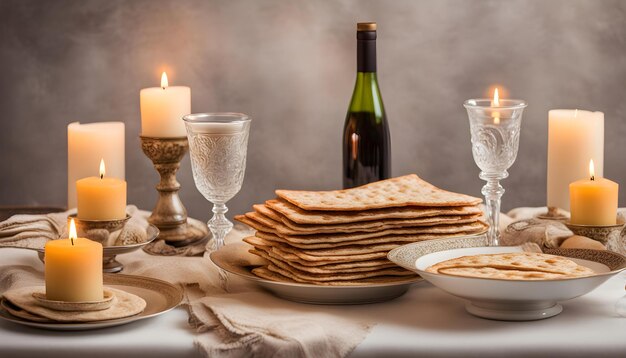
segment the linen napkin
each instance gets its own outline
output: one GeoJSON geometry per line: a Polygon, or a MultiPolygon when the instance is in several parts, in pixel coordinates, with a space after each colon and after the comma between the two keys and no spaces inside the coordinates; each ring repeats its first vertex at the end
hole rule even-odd
{"type": "MultiPolygon", "coordinates": [[[[67,219],[68,215],[75,214],[76,210],[72,209],[65,212],[39,215],[15,215],[0,223],[0,247],[14,247],[30,249],[42,249],[47,241],[57,239],[61,237],[67,237],[67,219]]],[[[105,243],[111,245],[123,245],[136,243],[146,241],[147,216],[145,211],[138,210],[135,206],[129,205],[126,210],[131,217],[122,230],[111,235],[110,242],[105,243]]]]}
{"type": "MultiPolygon", "coordinates": [[[[500,227],[502,234],[501,241],[503,245],[512,246],[520,245],[525,242],[533,242],[541,246],[548,248],[559,248],[563,242],[575,235],[562,221],[541,219],[536,216],[547,213],[547,207],[521,207],[509,211],[506,215],[506,221],[500,227]]],[[[618,208],[617,217],[618,222],[622,222],[626,221],[626,208],[618,208]]],[[[622,253],[623,249],[620,244],[613,246],[620,246],[611,248],[611,244],[609,244],[609,249],[622,253]]],[[[559,214],[569,217],[569,212],[559,209],[559,214]]]]}
{"type": "MultiPolygon", "coordinates": [[[[0,247],[11,247],[31,249],[42,249],[47,241],[57,239],[61,237],[67,237],[67,215],[75,214],[77,210],[73,209],[65,212],[36,215],[15,215],[0,223],[0,247]]],[[[131,217],[121,231],[113,233],[106,244],[111,245],[126,245],[147,241],[146,230],[148,223],[149,211],[139,210],[135,205],[128,205],[126,211],[131,217]]],[[[184,247],[174,247],[161,240],[156,240],[144,247],[145,251],[153,255],[176,256],[193,256],[202,255],[205,251],[206,241],[184,247]]],[[[194,219],[189,218],[189,223],[197,227],[206,230],[206,224],[194,219]]]]}
{"type": "Polygon", "coordinates": [[[369,322],[361,322],[335,315],[326,308],[321,309],[317,306],[299,304],[278,299],[266,293],[253,291],[240,293],[206,296],[191,300],[190,306],[191,322],[198,330],[196,343],[208,356],[231,357],[251,356],[258,357],[343,357],[350,353],[365,337],[374,323],[369,322]],[[201,332],[213,331],[216,336],[209,336],[201,332]]]}
{"type": "MultiPolygon", "coordinates": [[[[212,357],[239,357],[243,356],[258,357],[342,357],[350,353],[366,336],[375,323],[359,319],[342,318],[340,308],[299,304],[277,298],[244,280],[232,275],[226,276],[210,260],[208,254],[202,257],[190,257],[183,259],[175,257],[151,256],[140,253],[120,256],[120,260],[125,266],[124,272],[158,278],[182,286],[185,291],[185,303],[189,312],[189,322],[196,331],[195,344],[206,355],[212,357]]],[[[251,246],[242,242],[242,238],[253,233],[250,228],[237,224],[225,240],[232,255],[250,255],[246,252],[251,246]]]]}

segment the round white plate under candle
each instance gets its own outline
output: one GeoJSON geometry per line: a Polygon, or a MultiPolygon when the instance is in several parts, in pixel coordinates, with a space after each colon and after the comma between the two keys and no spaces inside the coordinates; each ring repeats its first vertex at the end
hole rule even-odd
{"type": "Polygon", "coordinates": [[[579,264],[593,269],[597,275],[585,277],[564,279],[528,281],[464,277],[426,272],[427,268],[439,262],[463,256],[515,252],[522,252],[522,247],[485,247],[486,240],[476,240],[469,237],[455,238],[409,244],[395,249],[389,253],[388,258],[396,264],[416,272],[432,284],[451,294],[469,300],[466,308],[469,313],[484,318],[500,320],[522,321],[543,319],[558,315],[563,309],[557,302],[572,299],[590,292],[614,275],[626,269],[626,257],[614,252],[582,249],[546,249],[545,253],[566,257],[579,264]]]}
{"type": "Polygon", "coordinates": [[[160,315],[169,311],[178,306],[183,298],[183,292],[176,286],[164,281],[143,276],[139,276],[116,274],[104,274],[104,283],[106,286],[131,293],[140,297],[146,301],[146,306],[143,312],[137,315],[125,318],[87,323],[60,323],[38,322],[29,321],[12,315],[3,308],[0,308],[0,318],[18,324],[43,329],[65,331],[78,331],[104,328],[122,325],[137,321],[146,319],[160,315]]]}
{"type": "Polygon", "coordinates": [[[325,286],[292,282],[282,282],[263,279],[253,274],[250,270],[259,264],[259,257],[250,253],[238,254],[234,251],[243,252],[234,248],[237,244],[229,244],[218,250],[211,253],[210,257],[214,264],[225,271],[258,285],[264,289],[281,298],[291,301],[310,304],[331,305],[347,305],[376,303],[391,300],[405,294],[411,285],[424,281],[419,277],[413,277],[399,282],[353,286],[325,286]]]}

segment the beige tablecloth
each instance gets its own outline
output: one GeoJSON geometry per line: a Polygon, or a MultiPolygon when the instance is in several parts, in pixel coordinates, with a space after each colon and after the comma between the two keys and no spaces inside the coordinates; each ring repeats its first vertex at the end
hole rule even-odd
{"type": "MultiPolygon", "coordinates": [[[[346,308],[325,307],[323,312],[312,305],[299,304],[279,299],[236,277],[226,279],[207,257],[151,256],[141,252],[120,256],[118,260],[125,264],[124,273],[159,278],[181,286],[185,291],[185,305],[189,308],[190,324],[196,331],[196,346],[209,356],[230,357],[250,356],[261,357],[345,357],[363,340],[375,323],[373,319],[342,314],[346,308]]],[[[0,224],[0,246],[26,246],[41,245],[64,229],[59,223],[65,220],[64,213],[56,216],[14,217],[0,224]],[[26,225],[27,230],[20,230],[20,221],[26,225]]],[[[42,266],[37,268],[0,266],[0,293],[11,288],[43,284],[42,266]]],[[[516,220],[531,220],[537,214],[544,212],[546,208],[519,208],[501,217],[502,229],[516,220]]],[[[539,225],[533,228],[533,240],[543,241],[572,235],[570,231],[558,231],[563,228],[557,225],[557,230],[550,224],[546,227],[539,225]]],[[[228,247],[236,247],[244,236],[254,234],[251,230],[243,226],[236,226],[226,239],[228,247]]],[[[504,241],[527,240],[516,233],[512,236],[503,236],[504,241]]],[[[145,218],[147,212],[138,212],[145,218]]],[[[232,255],[243,254],[234,251],[232,255]]]]}

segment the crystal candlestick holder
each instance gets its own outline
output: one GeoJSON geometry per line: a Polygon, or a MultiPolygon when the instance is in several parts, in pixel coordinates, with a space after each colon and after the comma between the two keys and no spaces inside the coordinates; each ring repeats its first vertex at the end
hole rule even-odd
{"type": "Polygon", "coordinates": [[[500,184],[500,180],[509,176],[507,171],[514,162],[518,153],[521,120],[523,111],[527,104],[520,100],[500,100],[496,106],[488,99],[471,99],[464,102],[464,106],[467,110],[470,124],[472,151],[475,162],[481,171],[479,177],[487,182],[481,191],[485,198],[489,225],[488,240],[490,246],[498,246],[500,237],[499,220],[501,198],[505,190],[500,184]]]}
{"type": "Polygon", "coordinates": [[[208,226],[212,234],[212,240],[207,248],[208,251],[215,251],[224,245],[224,238],[234,225],[224,216],[227,211],[226,202],[236,195],[241,188],[245,172],[250,119],[247,115],[239,113],[202,113],[183,116],[185,123],[189,141],[193,175],[196,186],[202,195],[213,204],[213,216],[208,222],[208,226]]]}
{"type": "Polygon", "coordinates": [[[187,212],[178,194],[180,186],[176,178],[176,173],[180,166],[180,162],[188,150],[188,141],[186,137],[166,138],[159,138],[140,136],[142,149],[160,175],[160,181],[156,188],[159,194],[159,199],[148,220],[152,224],[156,226],[160,232],[158,238],[173,246],[182,246],[189,245],[204,239],[207,233],[187,223],[187,212]]]}

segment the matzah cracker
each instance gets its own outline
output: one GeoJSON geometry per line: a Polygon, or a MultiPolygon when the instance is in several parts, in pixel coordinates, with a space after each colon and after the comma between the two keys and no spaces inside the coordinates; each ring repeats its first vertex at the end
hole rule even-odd
{"type": "Polygon", "coordinates": [[[285,260],[296,261],[309,266],[317,266],[331,264],[346,263],[386,259],[386,252],[379,252],[353,255],[317,256],[309,255],[303,252],[299,252],[294,253],[283,250],[286,245],[278,243],[274,243],[266,241],[257,237],[252,236],[244,238],[243,241],[247,242],[255,247],[270,250],[278,256],[285,260]]]}
{"type": "Polygon", "coordinates": [[[415,278],[411,276],[407,277],[399,276],[376,277],[350,281],[350,280],[340,281],[310,282],[302,280],[297,281],[291,278],[274,271],[272,271],[266,266],[255,268],[253,268],[252,273],[262,278],[279,282],[304,283],[313,284],[323,286],[360,286],[376,284],[398,283],[403,282],[409,282],[415,278]]]}
{"type": "Polygon", "coordinates": [[[378,182],[352,189],[320,192],[277,190],[278,199],[253,206],[254,212],[238,215],[235,219],[255,229],[255,236],[243,239],[254,247],[249,251],[268,263],[251,271],[256,275],[271,280],[322,285],[351,286],[408,281],[417,276],[413,273],[397,266],[386,259],[387,252],[409,242],[481,233],[488,227],[482,220],[482,212],[477,206],[481,199],[439,189],[423,181],[414,174],[378,182]],[[407,276],[401,279],[396,275],[407,276]]]}
{"type": "Polygon", "coordinates": [[[288,251],[283,249],[285,247],[273,246],[271,248],[273,252],[281,257],[283,257],[287,260],[293,260],[294,258],[298,258],[304,261],[317,262],[325,264],[331,263],[346,262],[365,261],[377,259],[382,259],[387,257],[387,252],[383,251],[357,254],[337,255],[329,255],[325,256],[311,255],[302,251],[296,250],[288,251]]]}
{"type": "Polygon", "coordinates": [[[257,231],[255,235],[263,239],[271,241],[275,241],[287,244],[296,248],[309,249],[335,248],[343,246],[356,245],[370,245],[384,243],[391,243],[406,244],[421,241],[462,236],[466,235],[465,233],[453,234],[443,234],[439,235],[429,234],[399,235],[390,235],[366,239],[333,243],[329,243],[313,241],[293,241],[286,239],[274,234],[257,231]]]}
{"type": "MultiPolygon", "coordinates": [[[[579,265],[573,261],[564,257],[540,253],[526,252],[516,253],[488,254],[465,256],[440,262],[427,268],[427,272],[442,273],[442,269],[448,274],[452,274],[452,272],[461,273],[465,276],[471,274],[482,275],[481,278],[490,273],[495,275],[497,271],[502,271],[504,278],[509,271],[518,271],[541,272],[548,274],[555,274],[564,277],[580,277],[594,274],[594,271],[586,267],[579,265]],[[490,268],[490,270],[477,270],[482,268],[490,268]]],[[[536,275],[537,279],[541,279],[540,275],[536,275]]],[[[509,272],[518,276],[515,272],[509,272]]]]}
{"type": "Polygon", "coordinates": [[[300,253],[312,256],[322,257],[345,256],[365,254],[381,252],[387,252],[397,247],[401,246],[401,244],[387,243],[372,245],[362,245],[344,246],[336,248],[326,249],[304,249],[296,248],[284,243],[266,240],[256,237],[248,237],[243,240],[255,246],[264,247],[276,247],[281,249],[282,251],[295,254],[300,254],[300,253]]]}
{"type": "Polygon", "coordinates": [[[239,215],[234,218],[256,230],[277,235],[291,242],[298,242],[302,243],[311,242],[322,242],[331,243],[360,240],[390,235],[438,234],[470,234],[482,232],[487,228],[486,224],[480,221],[476,221],[472,223],[453,225],[443,225],[423,227],[416,227],[389,229],[371,232],[337,233],[301,235],[287,235],[279,233],[276,229],[264,225],[243,215],[239,215]]]}
{"type": "Polygon", "coordinates": [[[390,263],[384,266],[366,267],[354,267],[339,269],[329,268],[325,266],[307,266],[299,264],[296,262],[286,261],[276,257],[276,256],[262,250],[251,249],[249,252],[259,256],[271,262],[279,267],[286,265],[290,267],[304,272],[308,272],[314,274],[334,274],[345,273],[368,272],[391,268],[397,268],[397,266],[390,262],[390,263]]]}
{"type": "Polygon", "coordinates": [[[357,280],[373,277],[382,276],[415,276],[415,273],[412,272],[400,267],[385,268],[377,270],[360,272],[330,273],[331,274],[313,273],[299,270],[292,267],[279,260],[275,260],[267,266],[272,266],[272,265],[281,269],[280,273],[285,274],[282,272],[288,272],[290,277],[294,276],[303,280],[319,282],[330,281],[357,280]]]}
{"type": "Polygon", "coordinates": [[[458,268],[452,268],[440,269],[438,273],[456,276],[480,278],[516,280],[542,280],[566,278],[567,275],[528,270],[515,270],[509,269],[503,270],[490,267],[460,267],[458,268]]]}
{"type": "Polygon", "coordinates": [[[378,277],[385,277],[380,281],[386,282],[388,277],[392,277],[396,276],[403,277],[416,277],[415,273],[404,269],[400,267],[396,268],[385,269],[378,271],[356,273],[338,274],[329,275],[315,274],[308,273],[291,268],[280,267],[271,263],[266,267],[271,271],[277,272],[283,275],[300,282],[312,283],[316,283],[340,281],[354,281],[368,279],[372,279],[378,277]]]}
{"type": "Polygon", "coordinates": [[[342,224],[356,222],[361,222],[391,219],[405,219],[452,215],[478,215],[483,213],[477,206],[444,207],[404,207],[377,209],[362,211],[335,211],[331,212],[323,211],[306,211],[282,199],[266,200],[265,205],[269,208],[281,214],[293,222],[300,224],[342,224]]]}
{"type": "Polygon", "coordinates": [[[351,223],[326,225],[305,225],[292,222],[288,219],[279,215],[272,215],[272,210],[268,209],[261,205],[254,205],[255,211],[244,214],[249,218],[270,227],[276,229],[279,233],[289,235],[301,235],[321,233],[338,233],[361,232],[373,232],[387,229],[407,227],[430,226],[469,223],[477,221],[480,217],[475,215],[453,216],[441,216],[410,219],[393,219],[351,223]]]}
{"type": "Polygon", "coordinates": [[[303,260],[297,256],[289,253],[276,254],[271,250],[271,246],[266,245],[263,241],[256,237],[245,237],[243,240],[258,249],[262,250],[279,259],[284,260],[288,260],[306,266],[322,266],[335,269],[340,269],[354,267],[370,267],[383,266],[392,263],[385,258],[371,259],[362,260],[358,261],[354,260],[346,262],[347,261],[333,261],[329,260],[309,261],[303,260]]]}
{"type": "Polygon", "coordinates": [[[311,191],[275,190],[278,196],[305,210],[340,211],[366,210],[393,207],[416,206],[436,207],[441,206],[469,206],[478,204],[483,201],[479,198],[443,190],[421,179],[414,174],[380,181],[361,186],[356,188],[331,191],[311,191]]]}

